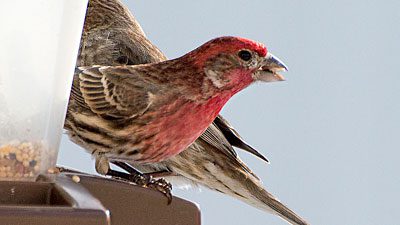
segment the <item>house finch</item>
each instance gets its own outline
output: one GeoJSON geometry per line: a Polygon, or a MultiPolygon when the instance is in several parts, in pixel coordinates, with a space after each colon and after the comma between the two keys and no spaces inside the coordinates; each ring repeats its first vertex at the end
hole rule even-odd
{"type": "MultiPolygon", "coordinates": [[[[252,153],[266,160],[261,154],[244,142],[233,128],[222,118],[222,117],[218,117],[202,136],[184,151],[179,154],[161,162],[145,164],[130,162],[143,172],[148,172],[152,174],[164,175],[168,178],[181,179],[188,183],[201,185],[232,196],[258,208],[275,213],[293,224],[308,224],[277,200],[262,187],[261,183],[254,173],[239,159],[231,145],[236,146],[252,153]],[[210,165],[215,165],[210,169],[210,165]]],[[[81,44],[80,52],[77,64],[78,66],[99,64],[104,65],[139,64],[162,61],[167,58],[153,45],[148,41],[138,23],[126,8],[117,0],[90,0],[81,44]]],[[[70,114],[68,113],[66,124],[66,129],[71,130],[71,126],[69,122],[70,114]]],[[[73,98],[68,110],[73,112],[73,98]]],[[[114,163],[121,165],[120,161],[114,163]]],[[[122,164],[125,169],[130,169],[122,164]]],[[[70,132],[71,137],[75,135],[70,132]]]]}
{"type": "MultiPolygon", "coordinates": [[[[264,45],[247,39],[235,37],[221,37],[212,40],[189,53],[179,58],[156,63],[128,66],[95,66],[78,68],[75,73],[71,95],[72,103],[69,113],[72,130],[78,140],[100,158],[109,159],[116,161],[148,163],[159,162],[180,153],[200,136],[213,121],[227,101],[235,94],[256,81],[262,81],[267,82],[284,80],[277,71],[287,70],[284,64],[268,52],[264,45]]],[[[106,174],[108,169],[103,172],[100,167],[96,169],[106,174]]]]}

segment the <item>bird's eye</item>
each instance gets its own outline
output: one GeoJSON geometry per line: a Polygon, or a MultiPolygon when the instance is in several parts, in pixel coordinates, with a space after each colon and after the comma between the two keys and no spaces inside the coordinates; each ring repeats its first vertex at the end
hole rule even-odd
{"type": "Polygon", "coordinates": [[[252,56],[250,52],[246,50],[242,50],[238,52],[238,56],[243,60],[245,61],[249,61],[250,60],[252,56]]]}
{"type": "Polygon", "coordinates": [[[118,57],[117,60],[118,63],[124,65],[126,65],[128,61],[128,57],[124,55],[122,55],[118,57]]]}

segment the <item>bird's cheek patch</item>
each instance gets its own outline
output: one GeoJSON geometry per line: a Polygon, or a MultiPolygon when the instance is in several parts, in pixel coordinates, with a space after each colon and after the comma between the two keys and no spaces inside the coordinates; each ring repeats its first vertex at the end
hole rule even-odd
{"type": "Polygon", "coordinates": [[[222,88],[223,87],[225,83],[222,78],[221,74],[213,70],[206,70],[205,72],[207,76],[207,78],[211,81],[214,86],[218,88],[222,88]]]}

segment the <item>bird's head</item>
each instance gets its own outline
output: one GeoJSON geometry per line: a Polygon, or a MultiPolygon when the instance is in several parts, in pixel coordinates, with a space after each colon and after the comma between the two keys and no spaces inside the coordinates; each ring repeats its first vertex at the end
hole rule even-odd
{"type": "Polygon", "coordinates": [[[211,40],[186,55],[195,64],[197,68],[201,69],[205,76],[205,80],[213,85],[216,89],[223,90],[230,90],[234,93],[241,90],[252,83],[256,81],[272,82],[273,81],[283,81],[284,77],[277,73],[281,71],[287,71],[287,67],[277,58],[267,51],[267,48],[262,44],[248,39],[236,37],[222,37],[211,40]]]}

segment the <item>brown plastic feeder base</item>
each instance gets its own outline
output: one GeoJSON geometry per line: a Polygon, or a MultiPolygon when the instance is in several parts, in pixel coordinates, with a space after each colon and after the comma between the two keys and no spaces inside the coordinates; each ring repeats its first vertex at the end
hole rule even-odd
{"type": "Polygon", "coordinates": [[[86,174],[70,172],[52,176],[43,176],[34,182],[0,181],[0,224],[15,225],[47,225],[51,224],[64,225],[151,225],[200,225],[200,213],[198,208],[195,204],[173,196],[172,204],[168,205],[166,197],[159,192],[147,189],[123,182],[86,174]]]}

